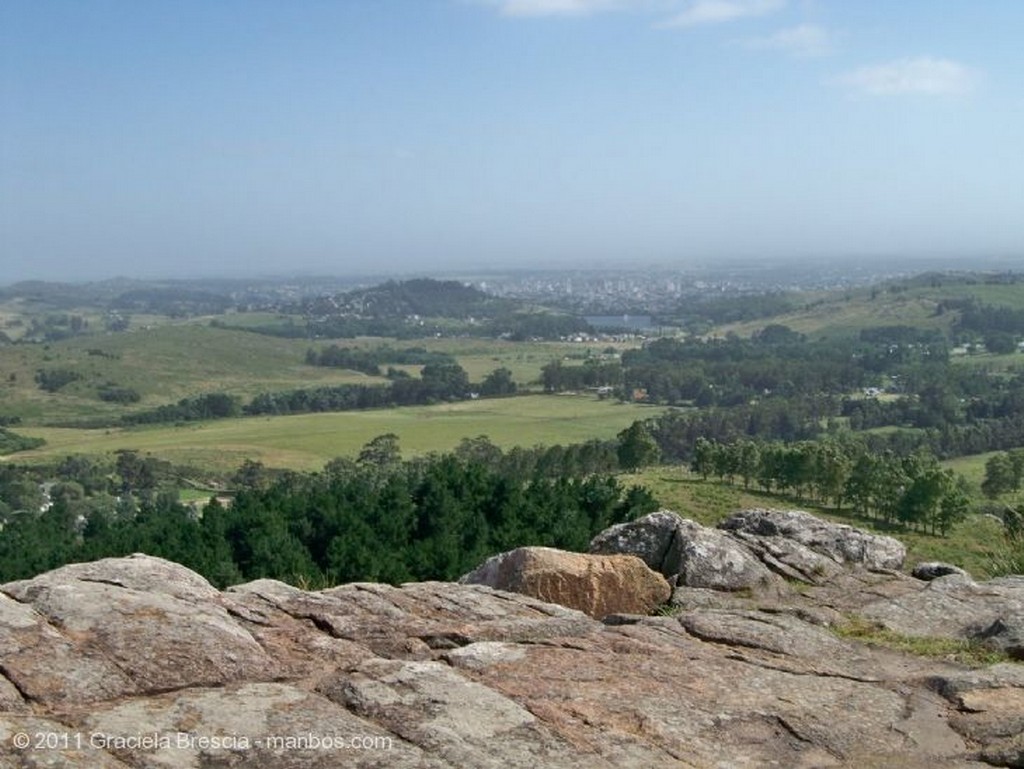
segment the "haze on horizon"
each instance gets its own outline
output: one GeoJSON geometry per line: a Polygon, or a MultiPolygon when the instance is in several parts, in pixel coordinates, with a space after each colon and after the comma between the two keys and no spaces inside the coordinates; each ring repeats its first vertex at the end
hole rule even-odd
{"type": "Polygon", "coordinates": [[[0,280],[313,272],[333,274],[406,270],[691,263],[730,258],[847,259],[854,255],[918,257],[1024,256],[1024,156],[1018,146],[1024,131],[1024,3],[842,0],[383,0],[379,2],[176,1],[12,0],[0,6],[0,280]]]}

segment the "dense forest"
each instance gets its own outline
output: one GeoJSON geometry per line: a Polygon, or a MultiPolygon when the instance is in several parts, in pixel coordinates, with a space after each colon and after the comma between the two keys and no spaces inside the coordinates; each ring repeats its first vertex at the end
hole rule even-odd
{"type": "Polygon", "coordinates": [[[493,553],[527,544],[541,544],[573,550],[585,549],[591,537],[607,526],[657,509],[655,499],[641,487],[626,488],[611,473],[616,467],[613,449],[597,443],[547,449],[502,451],[483,438],[464,442],[456,452],[403,462],[395,437],[387,434],[367,444],[357,460],[336,460],[316,474],[272,473],[256,463],[246,463],[233,480],[240,485],[229,506],[214,498],[201,511],[178,503],[175,494],[161,491],[160,477],[170,469],[157,461],[122,452],[113,473],[88,458],[68,458],[59,469],[63,480],[50,491],[50,502],[39,515],[23,512],[40,504],[39,491],[31,476],[4,467],[5,485],[11,495],[3,505],[22,504],[22,514],[8,514],[0,541],[0,581],[23,578],[68,562],[141,552],[165,557],[195,569],[220,587],[263,576],[316,586],[356,580],[400,581],[457,578],[493,553]]]}

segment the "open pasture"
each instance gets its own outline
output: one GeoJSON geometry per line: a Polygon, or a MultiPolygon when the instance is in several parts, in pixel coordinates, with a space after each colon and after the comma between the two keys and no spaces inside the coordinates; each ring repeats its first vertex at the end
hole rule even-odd
{"type": "Polygon", "coordinates": [[[258,417],[125,429],[91,430],[67,428],[21,427],[18,432],[48,440],[44,448],[15,455],[17,461],[46,461],[77,453],[108,454],[121,449],[131,449],[181,464],[206,467],[221,471],[235,469],[248,457],[270,466],[304,470],[317,469],[336,456],[354,457],[371,438],[387,433],[397,434],[406,457],[454,448],[463,439],[485,435],[501,447],[580,443],[590,439],[610,439],[636,420],[660,413],[660,409],[600,400],[590,395],[532,395],[511,398],[478,400],[421,407],[269,417],[258,417]]]}

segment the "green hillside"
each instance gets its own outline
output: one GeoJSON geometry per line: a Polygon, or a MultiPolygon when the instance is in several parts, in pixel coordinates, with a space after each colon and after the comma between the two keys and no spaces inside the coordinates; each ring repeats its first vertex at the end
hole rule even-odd
{"type": "Polygon", "coordinates": [[[1013,310],[1024,310],[1024,283],[1019,275],[942,274],[932,273],[858,289],[803,295],[789,295],[793,309],[754,320],[718,325],[713,332],[722,335],[732,332],[746,337],[771,323],[783,324],[812,338],[857,335],[862,329],[892,326],[908,326],[950,334],[961,315],[960,310],[948,308],[968,299],[980,304],[1007,308],[1013,310]]]}

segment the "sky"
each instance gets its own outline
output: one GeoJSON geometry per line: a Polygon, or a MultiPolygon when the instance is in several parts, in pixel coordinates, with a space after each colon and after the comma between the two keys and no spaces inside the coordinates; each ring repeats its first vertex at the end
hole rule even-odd
{"type": "Polygon", "coordinates": [[[824,261],[914,257],[1024,257],[1024,2],[1015,0],[150,0],[1,0],[0,5],[0,280],[315,273],[706,264],[724,260],[810,259],[824,261]]]}

